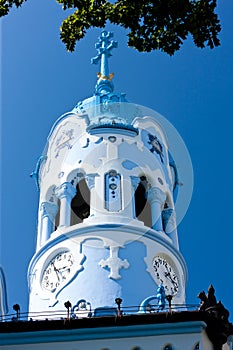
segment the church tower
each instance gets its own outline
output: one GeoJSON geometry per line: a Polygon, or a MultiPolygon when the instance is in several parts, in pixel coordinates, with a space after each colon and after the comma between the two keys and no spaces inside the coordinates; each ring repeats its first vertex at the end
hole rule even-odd
{"type": "Polygon", "coordinates": [[[53,319],[56,311],[64,309],[64,304],[68,299],[72,305],[73,317],[78,316],[81,311],[83,316],[88,316],[91,312],[106,314],[116,308],[115,298],[121,298],[123,307],[140,306],[140,311],[144,312],[150,300],[156,299],[156,291],[160,285],[164,288],[166,296],[171,296],[173,304],[184,305],[187,274],[186,264],[179,250],[176,220],[175,204],[178,184],[177,170],[173,158],[169,151],[166,136],[160,124],[152,115],[148,114],[148,109],[127,102],[124,94],[115,92],[112,81],[113,75],[109,71],[108,62],[112,49],[118,46],[112,38],[112,33],[103,31],[96,46],[97,54],[91,61],[95,64],[100,64],[100,71],[93,96],[78,103],[72,111],[61,116],[54,124],[48,138],[47,146],[32,175],[36,180],[40,193],[38,212],[38,226],[36,250],[28,270],[29,292],[29,313],[50,315],[53,319]]]}

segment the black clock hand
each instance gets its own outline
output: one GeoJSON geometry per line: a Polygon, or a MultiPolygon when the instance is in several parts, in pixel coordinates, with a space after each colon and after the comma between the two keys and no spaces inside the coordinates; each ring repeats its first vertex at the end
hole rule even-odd
{"type": "Polygon", "coordinates": [[[56,268],[54,263],[52,263],[52,265],[57,276],[58,280],[59,282],[60,280],[59,270],[56,268]]]}
{"type": "Polygon", "coordinates": [[[173,284],[177,284],[176,283],[172,277],[171,278],[171,273],[170,272],[166,272],[165,271],[164,276],[170,280],[173,284]]]}
{"type": "Polygon", "coordinates": [[[176,289],[177,291],[178,287],[178,283],[172,278],[170,274],[169,275],[165,275],[165,277],[166,277],[170,280],[173,285],[174,289],[176,289]]]}

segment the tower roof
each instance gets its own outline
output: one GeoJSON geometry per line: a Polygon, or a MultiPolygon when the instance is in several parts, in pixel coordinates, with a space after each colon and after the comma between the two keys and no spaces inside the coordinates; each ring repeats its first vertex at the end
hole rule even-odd
{"type": "Polygon", "coordinates": [[[134,104],[129,104],[125,97],[125,93],[118,93],[114,92],[114,86],[112,81],[114,74],[109,72],[109,59],[112,55],[111,53],[112,49],[117,47],[118,45],[117,41],[112,40],[113,36],[112,32],[103,31],[98,39],[98,41],[95,45],[98,54],[90,60],[92,64],[100,64],[100,70],[97,74],[98,79],[95,87],[95,91],[93,96],[79,102],[72,111],[79,114],[87,114],[89,121],[88,131],[93,130],[106,128],[127,129],[133,131],[138,131],[133,127],[132,122],[136,118],[141,116],[140,108],[136,108],[134,104]]]}

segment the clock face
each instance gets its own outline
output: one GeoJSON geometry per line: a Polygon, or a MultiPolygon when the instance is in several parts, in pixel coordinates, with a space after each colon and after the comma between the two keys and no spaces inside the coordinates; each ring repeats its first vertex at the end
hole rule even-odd
{"type": "Polygon", "coordinates": [[[164,258],[158,256],[154,258],[153,263],[153,267],[155,272],[155,276],[158,283],[159,284],[163,284],[165,291],[166,295],[173,295],[177,294],[179,286],[179,284],[177,276],[174,270],[170,265],[164,258]]]}
{"type": "Polygon", "coordinates": [[[63,251],[56,255],[50,262],[45,269],[42,276],[42,280],[41,284],[42,288],[48,291],[54,292],[57,288],[67,283],[69,276],[71,272],[72,266],[74,263],[74,259],[72,255],[69,251],[63,251]]]}

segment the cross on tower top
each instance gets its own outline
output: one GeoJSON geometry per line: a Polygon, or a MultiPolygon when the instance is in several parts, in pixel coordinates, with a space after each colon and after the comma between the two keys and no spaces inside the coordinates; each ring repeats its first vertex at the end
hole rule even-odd
{"type": "Polygon", "coordinates": [[[99,79],[96,87],[96,91],[101,92],[99,88],[100,86],[102,91],[103,91],[103,87],[105,87],[108,93],[113,91],[113,87],[111,83],[111,81],[113,77],[113,73],[109,74],[108,58],[112,56],[111,51],[112,49],[117,47],[118,45],[117,41],[111,40],[113,37],[113,33],[111,32],[103,31],[100,36],[98,42],[94,45],[97,50],[97,55],[91,59],[91,64],[97,64],[100,60],[100,72],[98,73],[98,77],[99,79]],[[102,81],[103,80],[105,81],[104,85],[102,81]]]}

